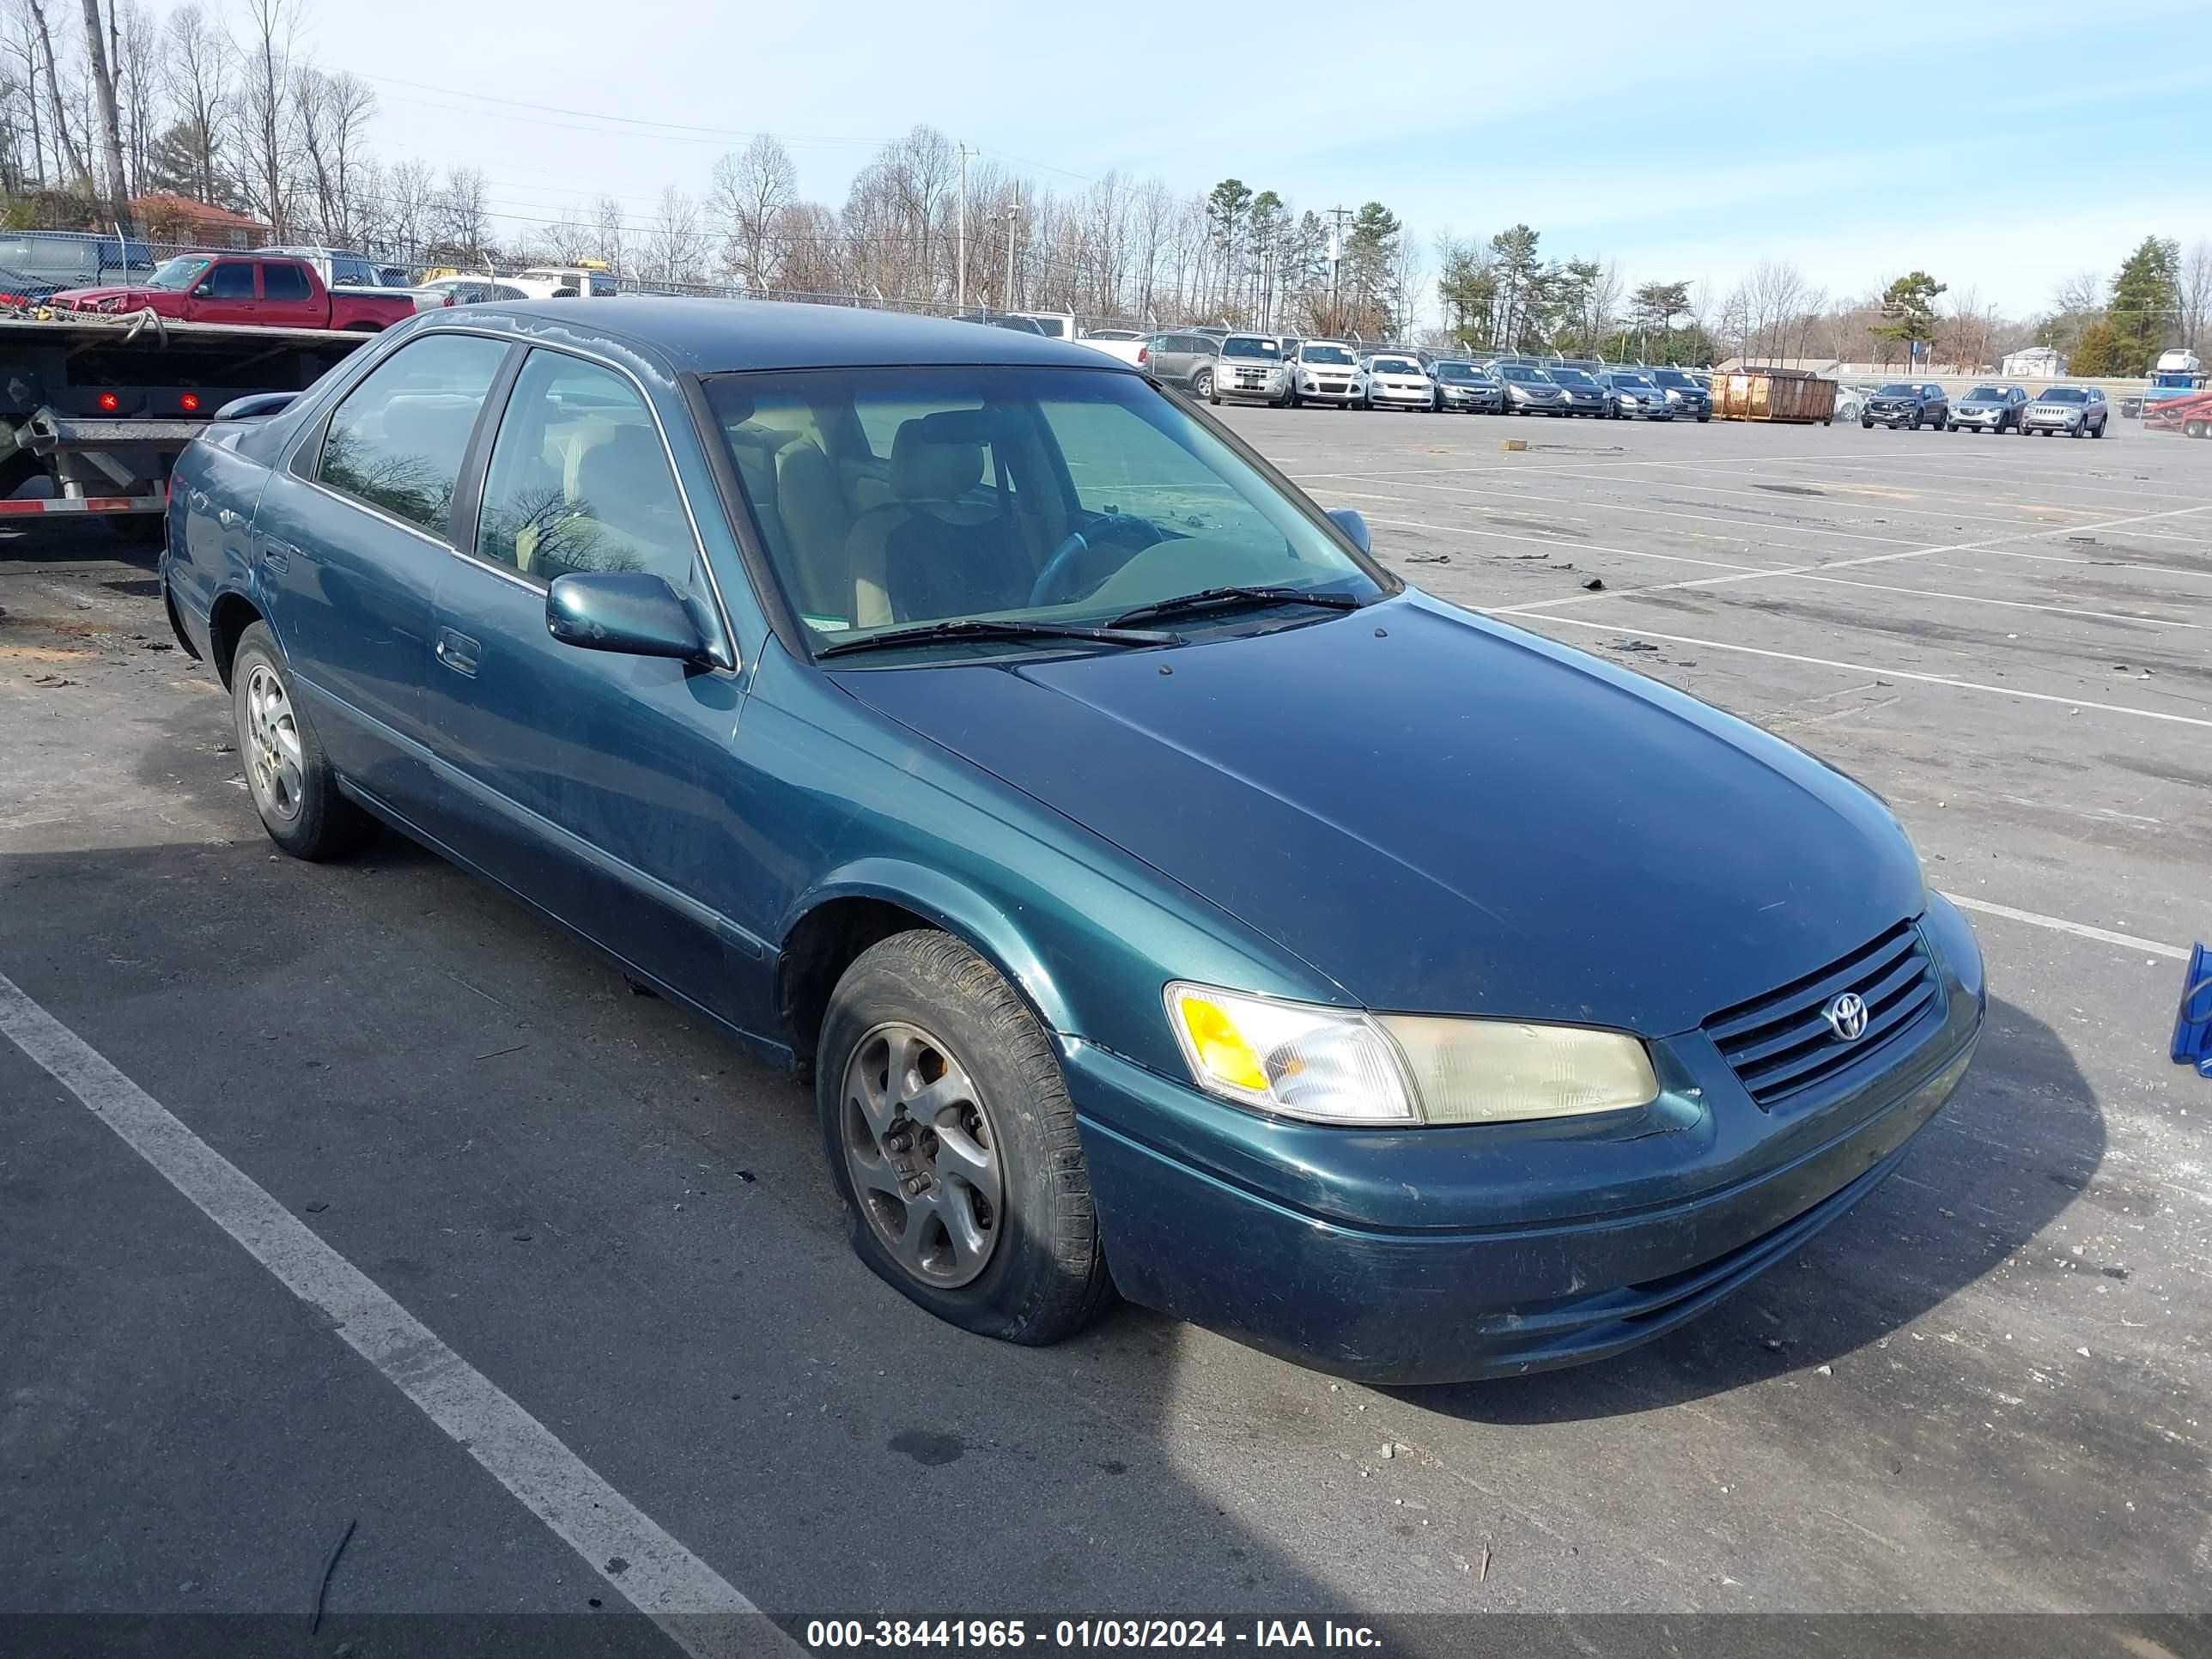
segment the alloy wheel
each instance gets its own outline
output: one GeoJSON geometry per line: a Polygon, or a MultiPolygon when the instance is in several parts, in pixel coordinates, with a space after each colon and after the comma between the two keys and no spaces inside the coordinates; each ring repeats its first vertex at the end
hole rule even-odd
{"type": "Polygon", "coordinates": [[[248,774],[255,799],[264,812],[287,823],[296,819],[301,811],[304,788],[303,760],[297,721],[285,687],[273,668],[257,661],[251,669],[246,690],[248,774]]]}
{"type": "Polygon", "coordinates": [[[869,1030],[852,1051],[843,1080],[841,1144],[854,1194],[871,1228],[906,1272],[922,1283],[942,1290],[973,1281],[990,1262],[1001,1232],[1003,1176],[997,1134],[971,1076],[939,1038],[911,1023],[889,1022],[869,1030]]]}

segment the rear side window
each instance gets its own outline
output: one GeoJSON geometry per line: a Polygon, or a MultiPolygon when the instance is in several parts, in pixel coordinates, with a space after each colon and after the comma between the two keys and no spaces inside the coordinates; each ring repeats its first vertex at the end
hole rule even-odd
{"type": "Polygon", "coordinates": [[[311,290],[304,266],[287,264],[270,264],[263,267],[263,297],[273,301],[304,301],[310,297],[311,290]]]}
{"type": "Polygon", "coordinates": [[[609,368],[556,352],[538,350],[526,362],[507,405],[488,470],[476,549],[478,557],[540,581],[579,571],[640,571],[659,575],[680,592],[692,589],[697,545],[659,431],[635,386],[609,368]]]}
{"type": "Polygon", "coordinates": [[[501,342],[473,336],[434,333],[410,342],[371,371],[333,411],[314,472],[320,483],[441,538],[447,534],[453,494],[479,411],[507,349],[501,342]]]}
{"type": "Polygon", "coordinates": [[[256,297],[254,267],[247,263],[227,262],[216,264],[199,284],[196,293],[205,297],[230,300],[251,300],[256,297]]]}

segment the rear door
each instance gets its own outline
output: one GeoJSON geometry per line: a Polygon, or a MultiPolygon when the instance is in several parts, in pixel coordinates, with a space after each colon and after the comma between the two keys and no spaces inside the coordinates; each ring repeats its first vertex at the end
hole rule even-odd
{"type": "Polygon", "coordinates": [[[328,301],[318,295],[306,264],[289,260],[265,261],[260,264],[261,300],[259,322],[270,326],[319,327],[329,321],[328,301]]]}
{"type": "Polygon", "coordinates": [[[201,276],[191,290],[189,318],[196,321],[230,324],[252,324],[260,320],[260,301],[255,261],[219,258],[201,276]]]}
{"type": "Polygon", "coordinates": [[[382,357],[302,439],[263,494],[253,529],[274,600],[271,618],[324,744],[341,773],[392,811],[434,832],[432,772],[425,757],[447,741],[424,722],[423,683],[434,672],[434,595],[438,580],[452,559],[452,507],[465,453],[483,404],[510,348],[502,341],[442,331],[419,336],[382,357]]]}
{"type": "Polygon", "coordinates": [[[773,848],[741,822],[732,799],[743,681],[734,671],[571,647],[552,638],[546,625],[547,588],[562,574],[601,570],[644,571],[661,577],[728,638],[690,511],[659,423],[639,385],[609,364],[540,348],[522,362],[489,448],[473,542],[447,565],[437,596],[439,646],[428,718],[451,735],[456,766],[444,779],[443,820],[457,852],[646,974],[749,1030],[772,1029],[764,948],[753,927],[765,927],[763,861],[773,848]]]}

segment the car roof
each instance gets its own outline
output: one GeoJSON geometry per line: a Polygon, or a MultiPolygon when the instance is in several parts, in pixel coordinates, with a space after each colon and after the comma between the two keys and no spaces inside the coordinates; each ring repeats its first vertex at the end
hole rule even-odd
{"type": "Polygon", "coordinates": [[[1132,374],[1138,371],[1092,348],[1011,329],[978,327],[973,323],[859,308],[794,303],[629,295],[602,300],[550,299],[499,302],[469,307],[466,316],[425,313],[454,326],[488,327],[532,337],[558,331],[578,343],[600,337],[650,348],[680,372],[709,374],[754,369],[994,363],[1097,368],[1132,374]]]}

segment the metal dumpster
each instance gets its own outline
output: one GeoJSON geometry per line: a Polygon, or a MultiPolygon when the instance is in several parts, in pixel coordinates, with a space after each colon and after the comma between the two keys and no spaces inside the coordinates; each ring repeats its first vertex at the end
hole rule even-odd
{"type": "Polygon", "coordinates": [[[1713,415],[1722,419],[1796,423],[1832,423],[1834,413],[1838,383],[1802,370],[1752,368],[1736,373],[1714,374],[1712,386],[1713,415]]]}

